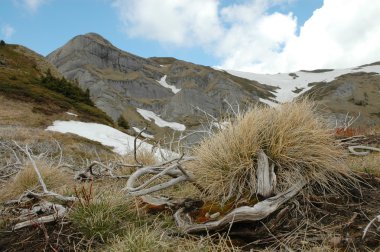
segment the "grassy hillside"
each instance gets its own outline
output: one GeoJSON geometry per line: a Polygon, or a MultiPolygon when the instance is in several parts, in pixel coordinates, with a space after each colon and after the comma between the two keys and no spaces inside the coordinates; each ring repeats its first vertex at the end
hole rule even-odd
{"type": "Polygon", "coordinates": [[[20,102],[26,102],[33,106],[33,113],[39,114],[52,115],[71,110],[79,114],[81,120],[99,122],[110,125],[113,124],[112,120],[103,112],[96,108],[89,98],[89,94],[83,91],[74,83],[68,81],[59,75],[57,70],[40,56],[25,49],[21,50],[22,47],[15,45],[2,45],[0,48],[0,94],[9,99],[17,100],[20,102]]]}
{"type": "Polygon", "coordinates": [[[302,96],[309,96],[319,104],[323,109],[327,111],[329,115],[333,114],[343,119],[348,112],[352,116],[356,116],[360,114],[360,116],[353,126],[358,127],[378,127],[380,120],[380,95],[379,91],[380,87],[380,76],[375,73],[371,73],[358,72],[343,75],[328,83],[314,83],[308,84],[313,87],[302,96]]]}

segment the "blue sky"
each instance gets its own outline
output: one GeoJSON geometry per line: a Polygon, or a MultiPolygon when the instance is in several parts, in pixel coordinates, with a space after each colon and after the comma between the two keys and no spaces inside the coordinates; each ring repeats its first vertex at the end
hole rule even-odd
{"type": "MultiPolygon", "coordinates": [[[[326,67],[330,64],[335,64],[338,68],[342,65],[338,54],[332,62],[316,57],[314,65],[294,53],[295,47],[303,46],[302,40],[309,32],[300,32],[308,20],[312,28],[318,30],[313,23],[318,23],[318,15],[312,15],[319,8],[324,21],[329,9],[340,7],[328,6],[329,1],[345,2],[341,0],[321,0],[214,0],[21,0],[0,0],[0,37],[9,43],[22,44],[41,54],[45,55],[64,44],[74,36],[91,32],[98,33],[123,50],[145,57],[158,56],[170,56],[200,64],[260,72],[273,72],[291,70],[291,67],[326,67]],[[268,62],[275,62],[271,66],[268,62]],[[205,14],[199,15],[203,10],[205,14]]],[[[353,10],[358,7],[351,0],[352,4],[343,4],[342,8],[347,5],[353,10]]],[[[359,58],[358,62],[371,59],[367,58],[359,58]]],[[[377,6],[371,1],[372,7],[376,10],[377,6]]],[[[333,33],[326,41],[337,35],[333,33]]],[[[342,10],[337,9],[337,14],[342,10]]]]}

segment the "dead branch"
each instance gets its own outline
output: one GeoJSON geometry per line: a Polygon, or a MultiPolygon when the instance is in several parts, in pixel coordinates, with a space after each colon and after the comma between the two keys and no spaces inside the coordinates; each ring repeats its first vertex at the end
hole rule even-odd
{"type": "Polygon", "coordinates": [[[192,175],[182,171],[184,171],[180,164],[190,161],[195,159],[192,157],[176,158],[165,162],[157,166],[150,166],[141,168],[131,175],[127,182],[127,186],[122,190],[126,190],[130,194],[134,196],[140,196],[148,194],[170,187],[183,181],[193,181],[192,175]],[[170,180],[146,189],[143,189],[154,181],[164,176],[165,174],[173,178],[170,180]],[[135,185],[140,177],[147,174],[156,174],[141,185],[139,187],[135,185]],[[174,165],[173,162],[177,162],[174,165]],[[170,165],[166,167],[166,165],[170,165]]]}
{"type": "Polygon", "coordinates": [[[41,193],[37,193],[29,191],[30,192],[27,193],[32,194],[37,197],[51,196],[63,201],[74,201],[79,200],[75,197],[70,197],[64,196],[48,190],[44,181],[33,158],[32,159],[30,152],[29,153],[29,148],[26,144],[25,150],[21,147],[15,142],[16,146],[26,154],[30,161],[37,176],[39,182],[42,188],[43,192],[41,193]]]}
{"type": "Polygon", "coordinates": [[[369,152],[371,151],[376,151],[380,152],[380,148],[378,148],[367,146],[359,145],[357,146],[349,146],[348,149],[349,150],[351,154],[359,156],[365,156],[371,153],[369,152]],[[360,152],[356,151],[357,149],[366,150],[371,150],[369,151],[364,151],[360,152]]]}
{"type": "Polygon", "coordinates": [[[81,181],[89,181],[93,180],[94,177],[100,177],[107,176],[111,178],[118,179],[128,179],[130,175],[124,176],[126,175],[115,175],[113,172],[115,168],[115,167],[119,166],[126,167],[140,167],[140,165],[119,164],[119,163],[114,164],[110,163],[108,166],[98,161],[92,161],[92,162],[88,167],[87,169],[76,174],[74,178],[81,181]],[[95,166],[100,166],[103,170],[101,170],[98,174],[93,171],[95,170],[93,170],[95,166]],[[107,174],[102,174],[103,171],[105,171],[109,173],[107,174]]]}
{"type": "Polygon", "coordinates": [[[252,207],[246,206],[240,207],[235,209],[220,219],[215,221],[212,221],[201,224],[194,223],[191,218],[184,210],[184,208],[179,209],[174,215],[177,225],[181,230],[187,233],[193,233],[209,231],[216,231],[221,230],[227,226],[237,222],[248,221],[256,221],[261,220],[265,218],[278,209],[283,204],[289,200],[296,195],[305,186],[306,182],[302,181],[292,187],[286,191],[275,196],[267,199],[263,201],[259,202],[252,207]]]}
{"type": "Polygon", "coordinates": [[[276,185],[276,175],[274,172],[274,163],[272,163],[270,167],[269,165],[269,161],[267,156],[263,150],[258,151],[257,170],[257,194],[262,196],[265,198],[267,198],[273,195],[276,185]]]}
{"type": "Polygon", "coordinates": [[[20,216],[19,219],[21,220],[30,219],[16,224],[13,228],[13,230],[16,230],[30,226],[39,225],[44,223],[48,223],[53,222],[61,218],[63,218],[67,210],[66,208],[59,204],[55,204],[50,202],[43,202],[39,203],[41,204],[36,205],[23,216],[20,216]],[[54,211],[54,213],[49,215],[36,218],[41,212],[45,213],[48,212],[52,212],[50,211],[54,211]]]}
{"type": "Polygon", "coordinates": [[[364,239],[369,229],[376,220],[379,222],[380,222],[380,215],[377,216],[371,220],[365,228],[363,232],[362,240],[363,239],[364,239]]]}
{"type": "Polygon", "coordinates": [[[138,134],[135,138],[134,141],[134,158],[136,163],[140,165],[140,167],[143,167],[143,164],[138,161],[137,156],[137,141],[138,137],[140,137],[143,132],[146,131],[147,128],[145,126],[138,134]]]}

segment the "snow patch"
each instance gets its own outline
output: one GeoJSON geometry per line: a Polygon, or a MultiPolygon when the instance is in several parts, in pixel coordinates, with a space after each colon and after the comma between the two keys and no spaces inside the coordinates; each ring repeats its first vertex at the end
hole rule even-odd
{"type": "Polygon", "coordinates": [[[167,75],[166,75],[164,76],[159,80],[161,81],[157,81],[160,85],[166,88],[171,89],[171,91],[175,94],[179,92],[180,91],[182,90],[177,88],[173,85],[169,85],[166,81],[167,75]]]}
{"type": "MultiPolygon", "coordinates": [[[[141,135],[146,138],[153,139],[154,139],[154,136],[146,133],[144,131],[141,135]]],[[[136,127],[132,127],[133,129],[136,133],[140,133],[141,131],[142,130],[136,127]]]]}
{"type": "MultiPolygon", "coordinates": [[[[53,125],[48,127],[46,130],[64,133],[71,133],[95,141],[99,142],[103,145],[108,146],[113,148],[113,151],[121,155],[133,152],[134,148],[134,141],[135,137],[131,136],[120,131],[116,129],[106,125],[95,123],[89,123],[77,121],[54,121],[53,125]]],[[[161,160],[161,153],[165,158],[177,156],[179,155],[175,153],[167,150],[160,150],[156,148],[152,145],[137,139],[137,146],[140,146],[139,149],[140,150],[152,151],[157,158],[161,160]]]]}
{"type": "Polygon", "coordinates": [[[168,127],[174,130],[179,131],[184,131],[186,128],[186,126],[182,124],[174,122],[168,122],[162,119],[157,115],[153,112],[151,111],[138,108],[137,107],[137,111],[144,119],[149,121],[154,120],[155,124],[160,127],[168,127]]]}
{"type": "Polygon", "coordinates": [[[373,65],[371,66],[359,67],[355,68],[343,69],[338,69],[330,71],[319,72],[301,71],[290,73],[268,74],[260,74],[230,70],[226,71],[233,75],[252,80],[254,80],[260,83],[280,87],[276,91],[276,100],[280,102],[286,102],[290,101],[294,98],[312,88],[308,86],[309,83],[318,82],[330,82],[334,80],[338,77],[345,74],[352,73],[361,72],[365,72],[369,73],[371,72],[380,73],[380,65],[373,65]],[[297,89],[303,89],[298,93],[292,92],[297,89]]]}

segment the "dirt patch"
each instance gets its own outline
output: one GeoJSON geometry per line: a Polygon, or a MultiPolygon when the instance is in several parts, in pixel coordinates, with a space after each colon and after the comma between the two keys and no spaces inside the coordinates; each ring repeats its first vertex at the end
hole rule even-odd
{"type": "Polygon", "coordinates": [[[18,231],[0,231],[0,251],[6,252],[39,251],[83,251],[91,247],[91,242],[84,240],[81,234],[77,233],[72,229],[70,224],[63,224],[53,223],[51,224],[39,225],[18,231]]]}

